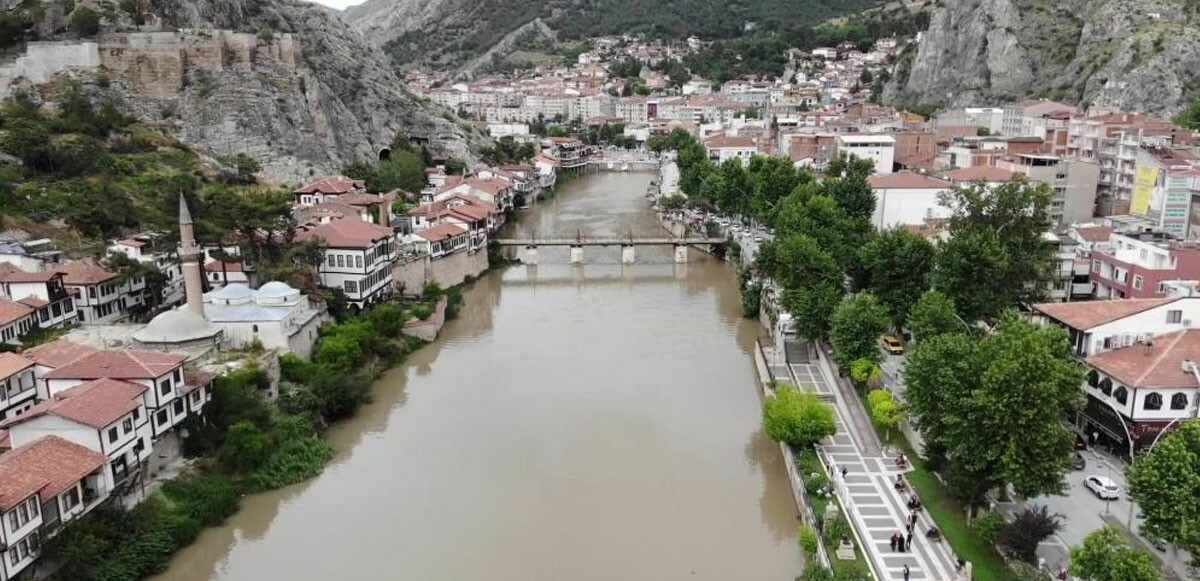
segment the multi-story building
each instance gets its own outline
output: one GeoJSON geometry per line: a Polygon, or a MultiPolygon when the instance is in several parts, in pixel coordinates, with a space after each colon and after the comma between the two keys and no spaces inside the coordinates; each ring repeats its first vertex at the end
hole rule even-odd
{"type": "Polygon", "coordinates": [[[294,191],[295,203],[299,206],[305,207],[335,201],[344,194],[366,194],[365,182],[340,175],[334,176],[321,176],[305,186],[294,191]]]}
{"type": "Polygon", "coordinates": [[[1003,110],[1001,133],[1005,136],[1046,138],[1049,130],[1066,127],[1066,120],[1076,112],[1076,108],[1069,105],[1045,99],[1024,101],[1006,106],[1003,110]]]}
{"type": "Polygon", "coordinates": [[[1192,228],[1193,198],[1200,195],[1200,155],[1188,149],[1175,149],[1142,147],[1138,149],[1135,165],[1135,178],[1129,210],[1132,215],[1144,216],[1157,221],[1157,229],[1181,238],[1188,237],[1192,228]]]}
{"type": "Polygon", "coordinates": [[[156,249],[155,238],[149,235],[141,234],[113,243],[108,249],[109,253],[120,253],[135,261],[153,265],[164,277],[161,296],[157,298],[157,303],[162,306],[171,306],[181,303],[184,297],[182,269],[172,246],[169,252],[156,249]]]}
{"type": "Polygon", "coordinates": [[[1094,286],[1096,298],[1105,299],[1142,298],[1163,297],[1167,291],[1162,282],[1183,279],[1187,280],[1200,278],[1200,247],[1190,242],[1180,242],[1165,234],[1153,232],[1123,234],[1111,233],[1108,245],[1098,245],[1091,251],[1091,272],[1090,279],[1094,286]]]}
{"type": "Polygon", "coordinates": [[[55,328],[75,323],[78,318],[74,298],[67,290],[63,280],[63,274],[54,268],[36,272],[26,272],[6,263],[0,263],[0,298],[11,300],[37,310],[36,324],[40,328],[55,328]]]}
{"type": "Polygon", "coordinates": [[[83,259],[66,263],[57,268],[64,274],[63,281],[66,287],[74,296],[80,322],[86,324],[101,324],[115,322],[127,317],[132,309],[144,307],[145,278],[139,277],[121,277],[90,259],[83,259]]]}
{"type": "Polygon", "coordinates": [[[113,486],[119,486],[150,458],[154,438],[150,423],[150,415],[145,405],[145,393],[150,389],[145,385],[105,378],[88,381],[59,392],[29,409],[22,415],[5,420],[0,425],[7,433],[13,447],[33,442],[47,433],[51,433],[106,455],[106,477],[113,486]]]}
{"type": "Polygon", "coordinates": [[[29,409],[36,403],[37,395],[34,361],[13,353],[0,353],[0,421],[8,419],[22,414],[29,409]]]}
{"type": "Polygon", "coordinates": [[[1169,121],[1138,113],[1114,113],[1110,114],[1072,118],[1068,123],[1066,153],[1068,157],[1097,161],[1101,167],[1098,196],[1100,208],[1104,214],[1122,214],[1129,211],[1136,179],[1138,151],[1143,146],[1165,148],[1178,144],[1190,143],[1195,140],[1195,134],[1169,121]]]}
{"type": "Polygon", "coordinates": [[[106,499],[112,487],[106,476],[104,455],[56,435],[48,435],[0,455],[0,481],[5,484],[0,498],[0,579],[11,579],[28,569],[37,560],[43,541],[59,531],[64,524],[90,511],[106,499]]]}
{"type": "Polygon", "coordinates": [[[1179,422],[1196,416],[1197,393],[1200,383],[1195,363],[1200,360],[1200,331],[1193,322],[1200,322],[1200,297],[1171,297],[1155,299],[1135,299],[1034,305],[1035,316],[1048,323],[1060,325],[1068,331],[1073,350],[1088,370],[1082,389],[1086,396],[1086,404],[1075,420],[1077,428],[1091,439],[1112,444],[1118,450],[1129,451],[1131,440],[1135,449],[1148,447],[1161,435],[1179,422]]]}
{"type": "Polygon", "coordinates": [[[1101,171],[1097,163],[1091,161],[1067,159],[1051,155],[1027,154],[1019,154],[997,160],[996,167],[1024,175],[1033,181],[1044,183],[1051,187],[1053,195],[1049,211],[1051,220],[1056,224],[1066,225],[1090,221],[1095,212],[1098,178],[1101,171]]]}
{"type": "Polygon", "coordinates": [[[705,140],[704,144],[708,151],[710,159],[718,163],[722,163],[731,159],[741,160],[742,165],[748,167],[752,157],[758,153],[758,146],[756,141],[753,137],[741,136],[714,136],[705,140]]]}
{"type": "Polygon", "coordinates": [[[20,343],[20,338],[37,327],[36,309],[32,307],[22,303],[0,298],[0,343],[5,343],[15,345],[20,343]]]}
{"type": "Polygon", "coordinates": [[[99,350],[48,371],[43,377],[48,400],[58,396],[70,398],[69,390],[98,379],[112,379],[147,387],[141,395],[143,405],[150,422],[150,432],[154,443],[174,432],[174,428],[189,415],[199,413],[210,398],[208,387],[211,376],[185,374],[183,366],[188,357],[171,353],[136,350],[99,350]]]}
{"type": "Polygon", "coordinates": [[[392,293],[392,265],[396,259],[396,245],[392,229],[354,218],[342,217],[323,224],[301,226],[296,236],[298,241],[319,240],[323,248],[323,260],[318,270],[323,287],[343,290],[350,305],[357,310],[389,298],[392,293]]]}
{"type": "Polygon", "coordinates": [[[913,226],[922,225],[932,220],[943,219],[951,215],[950,209],[940,203],[940,196],[954,188],[954,183],[932,176],[906,170],[898,172],[873,176],[867,180],[875,195],[876,205],[872,220],[873,225],[880,230],[903,226],[913,226]]]}

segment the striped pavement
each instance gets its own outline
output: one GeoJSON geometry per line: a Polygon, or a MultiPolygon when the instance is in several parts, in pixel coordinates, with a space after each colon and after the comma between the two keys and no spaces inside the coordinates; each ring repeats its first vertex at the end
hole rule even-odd
{"type": "Polygon", "coordinates": [[[878,446],[871,443],[864,444],[859,441],[862,436],[846,426],[870,426],[869,421],[862,417],[865,413],[858,401],[848,402],[843,392],[830,380],[834,375],[823,357],[818,361],[788,365],[799,385],[815,387],[822,398],[834,400],[837,422],[837,433],[822,444],[822,452],[837,484],[838,493],[857,532],[859,543],[881,579],[903,581],[903,565],[909,565],[911,581],[951,581],[956,579],[955,558],[946,540],[934,541],[926,539],[925,534],[933,524],[927,513],[920,511],[913,535],[911,551],[903,553],[893,551],[889,543],[892,533],[906,533],[908,492],[897,491],[893,486],[897,475],[904,473],[895,465],[894,456],[878,452],[878,446]],[[843,482],[840,472],[843,467],[848,470],[843,482]],[[848,417],[857,413],[857,422],[848,417]],[[864,453],[864,448],[876,452],[864,453]]]}

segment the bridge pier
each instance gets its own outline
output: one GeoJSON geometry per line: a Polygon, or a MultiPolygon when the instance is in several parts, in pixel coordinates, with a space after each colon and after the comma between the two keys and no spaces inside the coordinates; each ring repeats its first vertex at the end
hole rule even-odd
{"type": "Polygon", "coordinates": [[[689,254],[688,245],[684,244],[676,244],[675,249],[674,258],[676,263],[687,263],[689,254]]]}
{"type": "Polygon", "coordinates": [[[621,258],[622,264],[631,264],[635,263],[636,257],[635,245],[631,244],[622,244],[622,254],[621,258]]]}
{"type": "Polygon", "coordinates": [[[538,263],[538,247],[535,245],[527,245],[525,248],[525,255],[522,262],[528,265],[536,266],[538,263]]]}
{"type": "Polygon", "coordinates": [[[583,245],[570,245],[570,264],[582,264],[584,261],[583,245]]]}

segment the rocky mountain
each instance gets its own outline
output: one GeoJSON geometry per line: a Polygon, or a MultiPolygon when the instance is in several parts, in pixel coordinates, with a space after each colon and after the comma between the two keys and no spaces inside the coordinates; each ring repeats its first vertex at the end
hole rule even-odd
{"type": "Polygon", "coordinates": [[[556,41],[578,40],[601,35],[643,32],[681,39],[693,34],[707,39],[735,37],[749,30],[791,30],[812,25],[829,18],[880,4],[880,0],[662,0],[652,2],[641,0],[545,0],[538,2],[527,0],[369,0],[346,10],[342,17],[373,44],[383,47],[397,66],[418,63],[457,67],[477,62],[501,42],[523,41],[525,45],[551,45],[556,41]]]}
{"type": "MultiPolygon", "coordinates": [[[[259,160],[267,179],[294,182],[340,169],[346,162],[375,160],[399,133],[425,146],[434,154],[474,160],[472,151],[487,142],[486,136],[446,111],[409,93],[377,49],[365,43],[344,21],[324,7],[299,0],[143,0],[139,14],[105,11],[98,36],[29,45],[23,58],[8,64],[0,62],[0,97],[14,85],[44,76],[41,93],[51,99],[58,72],[74,75],[143,119],[157,122],[182,141],[215,158],[245,153],[259,160]]],[[[40,40],[70,38],[65,14],[42,13],[40,40]]]]}
{"type": "Polygon", "coordinates": [[[1189,98],[1200,91],[1200,3],[1196,0],[946,0],[933,12],[929,27],[915,51],[903,57],[884,97],[888,101],[952,106],[993,104],[1036,95],[1094,106],[1106,106],[1170,115],[1180,110],[1189,98]]]}

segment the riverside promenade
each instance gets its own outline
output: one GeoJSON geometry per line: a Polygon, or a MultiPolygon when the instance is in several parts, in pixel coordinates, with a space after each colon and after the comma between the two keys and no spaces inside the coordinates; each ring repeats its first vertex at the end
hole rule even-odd
{"type": "Polygon", "coordinates": [[[903,580],[903,566],[910,567],[910,581],[954,581],[967,579],[956,571],[956,559],[946,540],[934,541],[926,539],[925,534],[934,524],[926,512],[921,510],[913,535],[911,550],[901,553],[891,550],[890,539],[894,532],[904,533],[909,511],[906,506],[911,491],[899,492],[893,486],[897,476],[904,473],[895,463],[895,453],[883,450],[873,429],[868,415],[848,382],[839,378],[823,352],[803,344],[789,341],[785,349],[789,374],[796,385],[813,388],[820,397],[834,404],[838,432],[819,446],[818,453],[836,484],[836,491],[853,526],[856,544],[863,548],[876,579],[903,580]],[[845,478],[840,477],[843,467],[848,471],[845,478]]]}

